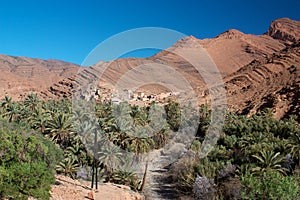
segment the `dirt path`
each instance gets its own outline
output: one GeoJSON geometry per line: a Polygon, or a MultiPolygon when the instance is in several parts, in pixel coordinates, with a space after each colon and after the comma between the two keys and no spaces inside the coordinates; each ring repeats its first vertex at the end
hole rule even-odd
{"type": "Polygon", "coordinates": [[[178,199],[178,196],[174,183],[172,183],[172,179],[170,175],[168,165],[169,167],[170,162],[169,157],[166,155],[160,155],[152,164],[151,162],[151,166],[148,172],[147,182],[147,186],[145,190],[145,192],[146,200],[174,200],[178,199]]]}

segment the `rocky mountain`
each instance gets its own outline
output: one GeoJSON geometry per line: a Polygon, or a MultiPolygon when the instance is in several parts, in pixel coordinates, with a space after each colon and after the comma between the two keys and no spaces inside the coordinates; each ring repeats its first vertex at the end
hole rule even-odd
{"type": "Polygon", "coordinates": [[[174,45],[177,46],[186,47],[191,39],[198,42],[209,54],[219,69],[220,72],[225,75],[232,73],[250,62],[255,59],[259,59],[263,58],[284,48],[284,44],[279,41],[274,39],[267,35],[259,35],[245,34],[237,30],[229,30],[214,38],[210,39],[199,40],[193,37],[186,38],[174,45]]]}
{"type": "Polygon", "coordinates": [[[268,31],[266,34],[267,35],[268,35],[287,44],[290,44],[299,42],[300,38],[300,22],[298,21],[294,21],[287,18],[282,18],[272,22],[268,31]]]}
{"type": "Polygon", "coordinates": [[[281,118],[287,117],[292,114],[297,115],[299,121],[300,105],[300,43],[296,43],[264,59],[256,60],[241,68],[236,72],[224,78],[227,93],[228,105],[231,110],[244,114],[252,114],[264,109],[269,108],[274,112],[276,117],[281,118]]]}
{"type": "Polygon", "coordinates": [[[56,60],[49,60],[35,59],[23,57],[0,55],[0,68],[1,72],[0,77],[0,98],[3,98],[6,94],[14,98],[12,99],[19,100],[23,98],[23,97],[32,92],[38,93],[42,91],[47,89],[50,85],[70,76],[75,74],[80,66],[74,64],[62,61],[56,60]]]}
{"type": "MultiPolygon", "coordinates": [[[[95,74],[103,74],[100,80],[107,83],[110,85],[114,85],[119,79],[123,75],[134,68],[146,64],[157,65],[161,64],[169,66],[176,70],[190,82],[194,89],[199,90],[203,90],[205,86],[201,76],[190,63],[174,52],[175,51],[184,51],[188,48],[194,48],[197,53],[197,48],[195,44],[200,46],[206,50],[215,62],[220,72],[225,76],[234,72],[249,63],[255,59],[262,59],[286,47],[283,43],[267,35],[262,35],[258,36],[254,35],[246,34],[236,30],[229,30],[212,39],[199,40],[192,36],[181,39],[171,47],[151,57],[143,59],[135,58],[118,59],[108,63],[101,62],[91,67],[83,69],[78,75],[80,80],[92,80],[95,78],[95,74]],[[96,72],[101,68],[106,68],[105,72],[96,72]]],[[[66,90],[66,85],[70,80],[67,79],[51,86],[51,87],[48,91],[44,92],[43,96],[47,96],[53,98],[58,95],[72,94],[66,90]],[[64,88],[61,90],[58,88],[64,88]]],[[[151,92],[155,92],[160,86],[156,85],[151,92]]],[[[169,76],[165,76],[166,80],[169,76]]]]}
{"type": "MultiPolygon", "coordinates": [[[[299,58],[300,22],[285,18],[272,21],[267,32],[261,35],[245,34],[237,30],[229,30],[213,38],[200,40],[192,36],[181,39],[169,48],[147,58],[127,58],[114,60],[110,62],[100,62],[91,67],[79,68],[75,65],[59,61],[46,61],[35,59],[1,56],[0,67],[3,72],[0,76],[2,95],[6,94],[10,95],[23,94],[30,91],[38,92],[41,98],[47,99],[70,98],[73,92],[77,90],[76,86],[92,84],[100,85],[101,91],[107,93],[113,90],[115,85],[121,77],[130,72],[133,80],[136,85],[142,84],[144,80],[139,79],[140,74],[139,67],[144,66],[154,66],[150,69],[144,69],[150,74],[163,78],[165,82],[172,81],[172,75],[155,73],[153,69],[158,69],[162,65],[171,67],[188,81],[199,97],[199,103],[209,102],[209,93],[202,77],[188,61],[179,54],[186,52],[191,52],[190,57],[195,59],[199,54],[200,49],[204,49],[215,63],[222,76],[227,92],[228,107],[232,110],[240,113],[251,114],[266,108],[272,108],[277,117],[285,117],[291,114],[299,115],[299,58]]],[[[142,87],[152,93],[157,93],[167,90],[158,83],[142,87]]]]}

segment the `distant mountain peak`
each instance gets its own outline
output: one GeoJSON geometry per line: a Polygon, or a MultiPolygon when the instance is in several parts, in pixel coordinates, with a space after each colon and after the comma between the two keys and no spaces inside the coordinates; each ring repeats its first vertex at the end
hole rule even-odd
{"type": "Polygon", "coordinates": [[[198,39],[192,35],[188,36],[188,38],[192,40],[198,41],[198,39]]]}
{"type": "Polygon", "coordinates": [[[199,47],[199,39],[198,39],[195,37],[191,35],[186,37],[185,37],[176,42],[173,46],[174,47],[186,47],[184,48],[191,47],[199,47]]]}
{"type": "Polygon", "coordinates": [[[300,22],[287,18],[281,18],[273,21],[272,22],[270,25],[268,32],[266,34],[274,38],[282,41],[285,43],[290,44],[295,43],[300,40],[300,22]]]}
{"type": "Polygon", "coordinates": [[[228,39],[241,38],[244,34],[244,33],[238,30],[234,29],[229,29],[231,30],[228,30],[222,33],[215,38],[223,38],[228,39]]]}

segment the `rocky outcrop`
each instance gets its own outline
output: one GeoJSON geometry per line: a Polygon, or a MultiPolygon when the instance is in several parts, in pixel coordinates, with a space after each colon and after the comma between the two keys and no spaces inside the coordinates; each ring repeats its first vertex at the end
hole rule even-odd
{"type": "Polygon", "coordinates": [[[253,114],[267,108],[271,109],[277,118],[284,118],[292,115],[296,115],[300,123],[300,115],[299,117],[300,109],[300,42],[279,52],[267,58],[259,60],[255,60],[231,75],[225,78],[225,85],[227,92],[228,107],[233,111],[243,114],[253,114]]]}
{"type": "Polygon", "coordinates": [[[42,99],[49,100],[55,100],[65,98],[72,98],[72,93],[74,86],[74,81],[75,79],[73,75],[72,77],[63,79],[57,82],[58,83],[53,83],[48,89],[40,92],[39,95],[42,99]]]}
{"type": "Polygon", "coordinates": [[[50,200],[70,200],[68,199],[77,200],[114,200],[118,199],[127,200],[144,200],[144,197],[140,194],[136,192],[131,191],[129,187],[121,185],[111,184],[112,183],[101,184],[98,186],[98,190],[93,190],[89,188],[90,182],[74,180],[68,177],[57,175],[56,177],[56,181],[55,185],[52,185],[51,190],[51,196],[50,200]]]}
{"type": "Polygon", "coordinates": [[[286,18],[282,18],[280,19],[274,20],[271,24],[267,33],[266,34],[274,38],[275,39],[283,41],[285,43],[290,44],[298,42],[300,39],[300,22],[286,18]]]}

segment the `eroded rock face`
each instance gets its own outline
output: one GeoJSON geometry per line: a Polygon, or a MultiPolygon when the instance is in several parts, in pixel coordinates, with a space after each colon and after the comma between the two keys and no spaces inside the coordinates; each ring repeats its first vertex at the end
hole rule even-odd
{"type": "Polygon", "coordinates": [[[282,41],[288,44],[294,43],[300,40],[300,22],[286,18],[282,18],[280,19],[274,20],[271,24],[269,29],[267,33],[266,34],[274,38],[282,41]]]}
{"type": "Polygon", "coordinates": [[[76,73],[79,67],[79,66],[74,64],[62,61],[54,60],[49,60],[35,59],[23,57],[12,56],[0,55],[0,98],[2,99],[5,95],[9,95],[15,100],[19,100],[23,99],[28,94],[33,92],[38,93],[41,91],[46,90],[50,85],[60,81],[64,78],[70,77],[76,73]]]}
{"type": "Polygon", "coordinates": [[[253,114],[259,111],[261,111],[267,108],[271,109],[276,118],[283,118],[288,117],[291,115],[296,115],[299,122],[300,122],[300,115],[299,117],[300,109],[300,42],[291,47],[289,47],[275,54],[268,58],[250,63],[224,79],[225,85],[227,92],[228,107],[233,111],[244,114],[253,114]]]}

